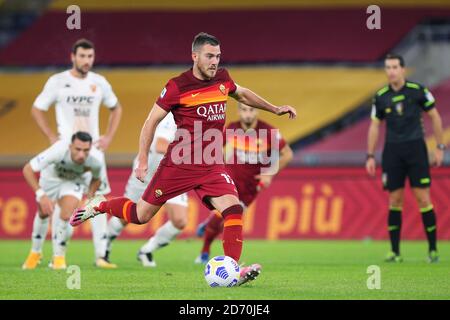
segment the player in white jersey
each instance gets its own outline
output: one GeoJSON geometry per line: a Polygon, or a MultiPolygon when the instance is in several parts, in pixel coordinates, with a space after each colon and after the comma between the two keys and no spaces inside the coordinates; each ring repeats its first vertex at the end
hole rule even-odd
{"type": "Polygon", "coordinates": [[[53,269],[66,269],[65,255],[67,242],[70,238],[69,225],[69,219],[72,213],[80,204],[83,194],[89,197],[93,196],[101,184],[100,175],[101,169],[104,164],[97,158],[91,155],[92,138],[89,133],[80,131],[72,135],[71,143],[61,139],[32,159],[24,166],[23,173],[25,179],[35,193],[38,206],[38,213],[35,218],[44,220],[46,225],[38,224],[33,226],[31,251],[22,267],[24,269],[35,269],[42,259],[42,243],[45,237],[37,237],[42,234],[42,229],[47,230],[48,218],[53,213],[55,204],[58,203],[60,210],[60,217],[56,226],[55,235],[55,241],[53,241],[53,255],[50,265],[53,269]],[[93,177],[87,185],[83,174],[89,171],[93,177]],[[39,181],[36,175],[39,171],[40,175],[39,181]]]}
{"type": "MultiPolygon", "coordinates": [[[[90,71],[94,62],[94,46],[89,40],[81,39],[73,45],[71,57],[73,65],[71,69],[54,75],[49,78],[42,91],[33,103],[32,114],[39,127],[52,144],[60,139],[69,141],[72,134],[77,131],[84,131],[90,133],[94,142],[91,155],[101,160],[105,164],[104,152],[110,144],[116,131],[120,121],[122,110],[121,106],[108,81],[102,76],[90,71]],[[99,109],[102,104],[110,110],[110,116],[106,133],[100,137],[99,126],[99,109]],[[54,103],[56,111],[57,134],[52,131],[49,125],[45,114],[54,103]]],[[[111,268],[115,266],[105,259],[106,249],[106,235],[107,221],[106,217],[100,216],[92,220],[92,228],[96,260],[96,265],[100,267],[111,268]]],[[[101,175],[102,183],[97,194],[107,194],[111,192],[107,176],[106,165],[103,165],[101,175]]],[[[53,221],[53,228],[57,223],[59,214],[57,205],[53,221]]],[[[44,222],[35,218],[35,224],[39,225],[44,222]]],[[[85,178],[89,181],[90,177],[88,173],[85,178]]],[[[38,235],[45,238],[45,233],[38,235]]]]}
{"type": "MultiPolygon", "coordinates": [[[[138,253],[138,258],[142,263],[144,267],[155,267],[156,264],[153,258],[153,252],[158,249],[167,245],[179,234],[180,234],[187,223],[187,217],[188,197],[185,193],[171,199],[166,202],[165,206],[169,219],[166,223],[157,230],[154,236],[149,239],[148,242],[141,247],[138,253]]],[[[148,160],[148,171],[143,183],[137,179],[133,173],[137,165],[137,157],[133,163],[133,169],[127,183],[124,196],[136,202],[140,199],[164,155],[168,146],[174,139],[177,128],[172,113],[168,113],[166,117],[160,122],[155,131],[155,137],[151,145],[148,160]]],[[[119,235],[126,225],[125,221],[113,216],[108,223],[108,241],[107,258],[109,257],[112,241],[119,235]]]]}

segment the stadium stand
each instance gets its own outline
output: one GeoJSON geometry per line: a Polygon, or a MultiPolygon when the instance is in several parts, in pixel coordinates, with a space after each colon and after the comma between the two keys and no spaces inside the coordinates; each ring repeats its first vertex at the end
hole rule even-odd
{"type": "Polygon", "coordinates": [[[0,2],[0,49],[4,47],[35,21],[41,11],[46,9],[43,1],[10,1],[5,0],[0,2]]]}
{"type": "Polygon", "coordinates": [[[50,10],[44,14],[27,30],[0,52],[0,64],[7,66],[33,66],[64,65],[67,60],[67,49],[78,37],[87,37],[94,41],[98,48],[97,63],[107,65],[140,65],[145,64],[190,63],[189,45],[186,41],[198,32],[206,30],[220,38],[223,44],[224,62],[230,63],[299,62],[311,61],[318,62],[340,61],[371,62],[378,60],[404,36],[415,25],[426,17],[444,17],[450,15],[450,8],[424,8],[414,9],[389,7],[383,9],[383,29],[374,31],[361,27],[361,23],[365,24],[366,13],[360,8],[339,7],[323,9],[319,8],[290,8],[257,10],[248,8],[216,11],[194,10],[189,11],[169,10],[110,10],[108,6],[95,10],[83,9],[81,30],[72,30],[68,33],[58,31],[66,22],[68,15],[61,5],[58,9],[50,10]],[[266,39],[278,39],[269,43],[266,39]],[[205,21],[211,21],[205,28],[205,21]],[[33,48],[31,58],[29,48],[33,48]]]}

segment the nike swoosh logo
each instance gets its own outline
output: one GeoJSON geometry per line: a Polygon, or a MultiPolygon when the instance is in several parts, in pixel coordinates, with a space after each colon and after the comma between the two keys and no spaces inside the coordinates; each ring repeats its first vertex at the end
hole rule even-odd
{"type": "Polygon", "coordinates": [[[195,97],[199,94],[201,93],[197,93],[195,94],[191,94],[192,97],[195,97]]]}

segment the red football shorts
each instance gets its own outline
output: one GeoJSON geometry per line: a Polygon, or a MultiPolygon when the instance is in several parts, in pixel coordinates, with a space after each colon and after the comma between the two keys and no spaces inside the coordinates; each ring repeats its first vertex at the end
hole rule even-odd
{"type": "Polygon", "coordinates": [[[239,198],[236,187],[233,181],[226,171],[224,166],[219,165],[215,166],[208,170],[187,170],[172,166],[168,166],[160,165],[146,189],[142,197],[142,199],[151,204],[161,206],[168,200],[176,196],[189,191],[194,190],[205,206],[210,210],[216,209],[208,202],[208,197],[217,197],[228,194],[233,195],[239,198]]]}

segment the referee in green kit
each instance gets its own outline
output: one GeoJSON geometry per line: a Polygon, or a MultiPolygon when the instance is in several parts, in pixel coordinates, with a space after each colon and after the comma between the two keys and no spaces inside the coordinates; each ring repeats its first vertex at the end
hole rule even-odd
{"type": "Polygon", "coordinates": [[[404,188],[407,176],[420,209],[423,223],[429,246],[428,255],[428,262],[438,262],[438,255],[436,241],[436,217],[430,197],[430,190],[431,180],[427,149],[424,138],[422,111],[425,111],[431,120],[434,134],[437,144],[434,158],[436,166],[441,166],[445,148],[443,141],[443,134],[441,117],[435,107],[435,101],[430,91],[425,87],[419,84],[405,79],[405,66],[403,56],[388,54],[385,59],[385,70],[389,84],[378,91],[374,97],[371,117],[372,121],[369,129],[366,168],[369,175],[374,176],[376,167],[374,154],[379,134],[380,121],[386,120],[386,136],[382,159],[382,178],[384,189],[389,190],[389,202],[388,227],[391,244],[391,251],[387,254],[386,262],[401,262],[400,248],[401,216],[404,198],[404,188]]]}

